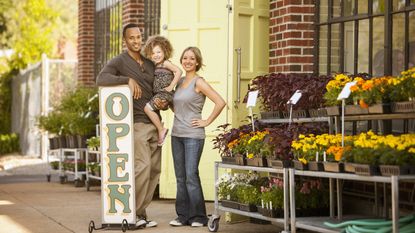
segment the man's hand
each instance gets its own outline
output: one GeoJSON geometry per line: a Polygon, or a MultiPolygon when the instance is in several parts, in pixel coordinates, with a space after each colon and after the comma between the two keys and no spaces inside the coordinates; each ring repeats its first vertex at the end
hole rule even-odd
{"type": "Polygon", "coordinates": [[[165,100],[159,98],[155,98],[154,101],[155,107],[160,110],[167,110],[168,108],[168,102],[165,100]]]}
{"type": "Polygon", "coordinates": [[[129,87],[132,93],[132,95],[134,99],[138,99],[141,98],[141,94],[142,94],[141,88],[134,79],[130,78],[128,84],[129,87]]]}

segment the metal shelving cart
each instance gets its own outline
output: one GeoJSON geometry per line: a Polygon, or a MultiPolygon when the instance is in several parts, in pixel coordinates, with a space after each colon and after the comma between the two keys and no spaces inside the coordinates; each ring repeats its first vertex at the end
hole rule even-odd
{"type": "Polygon", "coordinates": [[[284,226],[284,232],[289,232],[289,214],[288,183],[288,168],[280,169],[264,167],[243,166],[237,165],[228,164],[224,164],[220,162],[215,162],[214,168],[215,170],[215,183],[219,180],[218,171],[219,168],[226,168],[242,170],[248,170],[262,172],[267,172],[272,173],[283,174],[284,190],[284,218],[272,218],[264,216],[256,212],[248,212],[230,208],[225,207],[220,204],[218,198],[218,188],[215,184],[215,189],[214,194],[215,198],[214,203],[214,213],[209,219],[208,225],[209,231],[214,232],[218,231],[219,225],[219,210],[232,213],[268,221],[273,222],[280,224],[284,226]]]}
{"type": "Polygon", "coordinates": [[[74,161],[74,171],[70,171],[66,170],[62,171],[62,166],[60,166],[60,177],[60,182],[63,183],[68,180],[68,174],[73,175],[74,177],[74,183],[75,187],[80,187],[83,185],[81,181],[82,177],[82,175],[86,175],[86,171],[79,171],[78,164],[78,160],[80,160],[82,154],[86,155],[87,148],[62,148],[61,151],[61,163],[63,162],[65,158],[73,159],[74,161]]]}
{"type": "MultiPolygon", "coordinates": [[[[336,200],[337,204],[337,220],[340,220],[352,218],[358,218],[355,216],[342,216],[342,190],[340,180],[348,180],[361,181],[385,183],[391,183],[391,196],[393,229],[393,233],[398,233],[399,231],[398,221],[399,217],[399,181],[408,181],[415,182],[415,175],[388,176],[363,176],[354,174],[310,171],[306,171],[291,169],[289,169],[290,199],[291,232],[295,233],[297,228],[298,228],[320,232],[326,232],[330,233],[339,232],[341,231],[323,226],[324,221],[334,220],[334,180],[336,180],[337,192],[337,196],[336,200]],[[324,217],[296,218],[295,207],[295,175],[302,176],[325,178],[329,178],[330,200],[330,217],[324,217]]],[[[385,204],[383,208],[388,208],[385,204]]]]}
{"type": "Polygon", "coordinates": [[[86,152],[86,178],[85,185],[88,192],[90,189],[91,182],[89,181],[92,179],[101,181],[101,177],[100,175],[98,176],[91,173],[90,172],[88,168],[88,166],[91,160],[90,160],[94,155],[95,159],[94,161],[97,163],[100,163],[101,158],[100,153],[100,151],[92,150],[88,149],[86,152]]]}
{"type": "Polygon", "coordinates": [[[59,163],[58,169],[59,173],[59,176],[62,176],[62,159],[61,152],[62,154],[61,148],[57,149],[49,149],[47,155],[47,164],[49,164],[48,173],[46,174],[47,180],[47,182],[50,182],[51,178],[51,173],[52,167],[51,169],[50,163],[53,161],[58,161],[59,163]]]}

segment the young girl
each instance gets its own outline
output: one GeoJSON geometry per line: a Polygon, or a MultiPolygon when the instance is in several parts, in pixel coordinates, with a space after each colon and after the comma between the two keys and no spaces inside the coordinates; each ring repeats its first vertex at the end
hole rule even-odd
{"type": "Polygon", "coordinates": [[[155,77],[153,85],[153,90],[155,94],[152,98],[149,103],[147,103],[144,109],[145,112],[152,122],[156,127],[158,131],[158,145],[162,146],[169,130],[163,127],[161,120],[155,110],[161,110],[155,107],[154,100],[158,98],[166,101],[170,104],[172,103],[173,95],[173,88],[175,87],[181,76],[182,72],[179,67],[171,63],[168,59],[171,58],[173,50],[170,42],[165,37],[159,36],[153,36],[148,39],[145,45],[144,50],[145,56],[153,61],[156,66],[155,73],[155,77]]]}

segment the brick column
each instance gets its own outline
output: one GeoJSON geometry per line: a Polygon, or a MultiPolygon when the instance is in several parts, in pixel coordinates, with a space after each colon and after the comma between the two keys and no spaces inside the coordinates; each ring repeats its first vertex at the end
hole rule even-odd
{"type": "Polygon", "coordinates": [[[91,86],[95,85],[94,70],[94,9],[95,0],[79,0],[78,3],[78,48],[77,46],[78,54],[78,86],[91,86]]]}
{"type": "Polygon", "coordinates": [[[314,13],[315,6],[313,0],[270,0],[270,59],[269,70],[270,72],[293,73],[309,73],[313,72],[314,54],[313,56],[314,40],[314,13]]]}
{"type": "Polygon", "coordinates": [[[122,10],[122,16],[123,26],[128,25],[126,24],[133,23],[138,24],[141,29],[145,28],[144,27],[144,0],[123,0],[122,5],[123,9],[122,10]]]}

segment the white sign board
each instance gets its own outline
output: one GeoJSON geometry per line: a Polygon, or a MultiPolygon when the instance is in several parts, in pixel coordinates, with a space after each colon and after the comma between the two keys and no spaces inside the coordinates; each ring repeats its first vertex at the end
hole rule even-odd
{"type": "Polygon", "coordinates": [[[255,107],[257,99],[258,94],[258,90],[254,91],[252,91],[248,93],[247,108],[250,107],[255,107]]]}
{"type": "Polygon", "coordinates": [[[296,90],[296,91],[292,96],[287,103],[288,104],[295,105],[299,100],[302,96],[302,94],[300,90],[296,90]]]}
{"type": "Polygon", "coordinates": [[[131,92],[127,85],[122,86],[104,87],[100,87],[99,93],[100,113],[101,166],[101,190],[102,212],[102,224],[121,224],[125,218],[128,223],[135,224],[136,219],[135,212],[135,194],[134,155],[133,106],[131,92]]]}
{"type": "Polygon", "coordinates": [[[346,83],[344,87],[338,96],[337,100],[347,99],[350,96],[351,92],[350,88],[356,84],[356,81],[354,81],[352,82],[346,83]]]}

